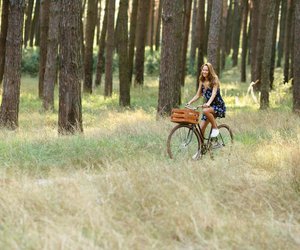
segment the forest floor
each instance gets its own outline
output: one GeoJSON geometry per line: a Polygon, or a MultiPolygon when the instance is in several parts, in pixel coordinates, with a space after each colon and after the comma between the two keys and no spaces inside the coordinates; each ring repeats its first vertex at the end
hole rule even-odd
{"type": "MultiPolygon", "coordinates": [[[[207,154],[199,161],[180,159],[176,161],[170,160],[166,153],[166,139],[173,125],[167,118],[156,120],[156,111],[158,87],[158,78],[146,76],[144,88],[132,89],[132,109],[118,108],[118,95],[114,94],[111,98],[103,99],[102,88],[95,90],[95,95],[83,95],[83,135],[57,136],[57,111],[48,113],[41,112],[41,103],[37,96],[37,78],[23,77],[19,118],[20,124],[18,131],[0,130],[0,249],[242,249],[300,249],[300,118],[291,112],[291,101],[290,84],[282,85],[278,76],[275,85],[275,90],[271,92],[270,110],[260,111],[258,105],[246,94],[249,83],[239,83],[236,69],[223,73],[221,80],[222,94],[227,104],[227,117],[221,121],[229,124],[234,131],[235,141],[232,152],[227,155],[216,154],[213,160],[207,154]]],[[[182,97],[184,104],[195,94],[195,79],[188,76],[182,97]]]]}

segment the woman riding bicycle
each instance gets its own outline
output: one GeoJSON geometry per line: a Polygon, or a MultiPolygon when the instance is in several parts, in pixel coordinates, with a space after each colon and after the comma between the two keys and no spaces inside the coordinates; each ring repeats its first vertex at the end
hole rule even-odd
{"type": "Polygon", "coordinates": [[[203,114],[201,120],[200,127],[204,135],[208,123],[211,123],[212,128],[211,137],[217,137],[219,133],[216,122],[215,117],[219,117],[221,118],[225,117],[226,109],[225,103],[221,96],[220,91],[220,82],[215,72],[211,63],[206,63],[201,66],[201,71],[199,79],[199,87],[196,95],[186,104],[189,105],[196,101],[202,96],[204,97],[206,102],[203,106],[203,114]]]}

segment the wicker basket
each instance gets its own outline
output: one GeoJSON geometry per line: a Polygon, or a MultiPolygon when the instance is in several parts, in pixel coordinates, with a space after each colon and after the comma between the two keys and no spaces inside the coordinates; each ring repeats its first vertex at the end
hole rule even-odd
{"type": "Polygon", "coordinates": [[[192,124],[197,124],[199,119],[199,112],[189,109],[172,109],[171,116],[171,122],[179,123],[192,124]]]}

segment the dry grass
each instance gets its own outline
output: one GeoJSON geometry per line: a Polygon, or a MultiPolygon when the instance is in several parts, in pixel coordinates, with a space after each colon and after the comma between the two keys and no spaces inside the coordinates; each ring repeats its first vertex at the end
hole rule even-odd
{"type": "MultiPolygon", "coordinates": [[[[52,141],[67,145],[64,153],[69,154],[67,147],[78,140],[88,141],[109,139],[122,145],[100,155],[93,159],[83,159],[61,169],[53,163],[44,174],[33,166],[24,174],[22,167],[9,166],[2,171],[5,178],[1,183],[0,196],[1,248],[68,249],[99,248],[112,249],[153,248],[157,249],[204,248],[280,248],[297,249],[300,243],[299,238],[300,231],[299,167],[300,162],[299,153],[300,137],[294,137],[289,134],[299,134],[299,118],[295,117],[290,118],[298,121],[297,126],[283,127],[278,123],[285,118],[271,112],[264,115],[251,113],[251,122],[246,120],[247,116],[243,114],[233,114],[234,119],[228,119],[235,131],[237,139],[231,156],[217,155],[213,161],[207,155],[201,161],[193,162],[180,161],[176,162],[168,160],[165,154],[165,139],[171,124],[167,121],[156,122],[152,116],[139,110],[135,112],[116,113],[108,112],[103,128],[87,128],[83,138],[70,139],[53,137],[54,133],[49,129],[39,136],[35,135],[33,131],[25,134],[21,131],[12,138],[5,135],[8,144],[15,140],[25,144],[27,140],[48,144],[52,141]],[[249,131],[256,135],[256,143],[243,144],[243,135],[249,136],[249,131]],[[157,135],[160,145],[147,140],[147,133],[150,140],[157,135]],[[139,137],[143,138],[141,144],[137,141],[139,137]],[[277,117],[271,121],[268,116],[277,117]],[[124,133],[128,139],[123,141],[124,133]]],[[[68,160],[61,158],[67,164],[71,164],[68,160]]],[[[82,156],[89,155],[86,151],[82,156]]],[[[94,150],[90,148],[81,150],[94,150]]]]}
{"type": "Polygon", "coordinates": [[[0,130],[0,161],[1,165],[0,196],[0,249],[267,249],[300,249],[300,118],[289,113],[276,110],[260,112],[251,107],[244,109],[235,107],[233,102],[226,119],[222,120],[233,128],[236,140],[231,154],[218,154],[212,159],[207,155],[200,161],[179,160],[175,162],[167,158],[165,144],[168,133],[173,125],[167,120],[155,121],[155,111],[145,111],[141,109],[120,111],[116,109],[89,107],[92,111],[85,114],[85,134],[73,137],[58,137],[56,131],[56,117],[52,114],[42,114],[38,112],[22,113],[20,129],[16,132],[0,130]]]}

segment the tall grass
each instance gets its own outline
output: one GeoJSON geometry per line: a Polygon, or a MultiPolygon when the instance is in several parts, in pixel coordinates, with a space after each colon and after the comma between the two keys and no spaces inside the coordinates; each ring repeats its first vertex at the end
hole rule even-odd
{"type": "MultiPolygon", "coordinates": [[[[0,249],[220,249],[299,249],[300,245],[300,125],[300,118],[291,113],[289,86],[276,85],[280,92],[271,92],[271,110],[259,111],[257,105],[246,95],[247,85],[234,80],[235,72],[227,72],[222,79],[222,92],[228,107],[227,117],[221,120],[233,128],[236,141],[231,152],[215,153],[213,160],[206,154],[199,162],[185,159],[169,160],[166,154],[166,137],[173,126],[168,119],[156,120],[157,78],[146,78],[144,89],[132,89],[132,109],[119,109],[117,89],[110,100],[102,97],[102,88],[95,90],[95,94],[83,97],[84,134],[67,137],[57,135],[57,111],[43,114],[40,101],[37,97],[37,80],[29,77],[22,79],[22,92],[20,108],[20,128],[16,131],[0,130],[0,249]]],[[[195,93],[194,78],[188,78],[186,87],[183,91],[183,102],[189,100],[195,93]]]]}

